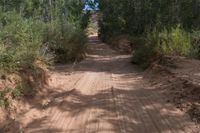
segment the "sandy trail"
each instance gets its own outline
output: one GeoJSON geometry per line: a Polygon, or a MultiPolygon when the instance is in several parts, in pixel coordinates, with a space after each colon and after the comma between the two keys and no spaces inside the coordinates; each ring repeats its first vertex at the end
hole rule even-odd
{"type": "Polygon", "coordinates": [[[143,79],[141,70],[131,64],[129,55],[119,55],[116,51],[112,50],[106,45],[100,42],[94,37],[90,40],[87,59],[72,68],[68,66],[58,66],[52,74],[50,85],[53,91],[49,97],[50,100],[47,106],[43,108],[38,108],[34,107],[28,112],[23,114],[23,116],[18,120],[22,122],[24,133],[197,133],[197,129],[193,123],[192,123],[187,115],[178,110],[172,105],[166,102],[162,90],[154,89],[148,86],[148,82],[143,79]],[[67,74],[72,71],[74,73],[67,74]]]}

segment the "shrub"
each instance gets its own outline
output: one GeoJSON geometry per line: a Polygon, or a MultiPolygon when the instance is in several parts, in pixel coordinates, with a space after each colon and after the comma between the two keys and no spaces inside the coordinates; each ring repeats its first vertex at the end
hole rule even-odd
{"type": "Polygon", "coordinates": [[[60,62],[65,63],[69,61],[79,60],[79,59],[83,58],[86,47],[86,45],[85,45],[87,40],[86,33],[78,28],[69,23],[61,24],[57,22],[54,22],[52,25],[48,25],[45,34],[45,42],[55,54],[56,58],[56,62],[60,62]]]}
{"type": "Polygon", "coordinates": [[[12,100],[17,99],[23,96],[30,95],[33,90],[31,90],[31,87],[28,81],[22,81],[22,82],[18,84],[15,88],[11,88],[7,87],[1,91],[0,92],[0,107],[8,107],[12,104],[11,101],[12,100]]]}
{"type": "Polygon", "coordinates": [[[85,47],[86,49],[86,43],[87,39],[86,34],[81,28],[70,23],[65,23],[59,20],[57,20],[50,22],[44,22],[40,20],[36,20],[31,18],[24,18],[15,12],[13,11],[11,12],[7,12],[0,15],[0,25],[1,29],[0,36],[0,73],[7,73],[14,72],[22,68],[32,67],[34,62],[37,60],[41,60],[49,64],[55,59],[59,62],[64,62],[78,60],[84,57],[85,47]]]}
{"type": "Polygon", "coordinates": [[[198,59],[200,59],[200,31],[193,31],[192,36],[192,44],[191,53],[191,57],[198,59]]]}
{"type": "Polygon", "coordinates": [[[133,62],[137,63],[143,66],[144,67],[148,67],[149,64],[153,61],[160,57],[168,55],[169,56],[188,56],[191,54],[192,46],[191,38],[191,34],[185,31],[179,26],[175,27],[177,28],[173,28],[170,30],[164,30],[160,32],[155,30],[155,31],[152,32],[147,34],[144,40],[145,43],[138,48],[134,53],[133,58],[133,62]]]}
{"type": "Polygon", "coordinates": [[[191,46],[191,34],[185,31],[179,26],[175,27],[177,28],[173,28],[170,30],[165,30],[159,33],[158,40],[158,44],[157,44],[161,52],[161,54],[168,55],[189,56],[188,55],[190,54],[191,46]]]}
{"type": "Polygon", "coordinates": [[[2,18],[6,21],[0,21],[5,23],[4,24],[0,33],[0,52],[1,50],[0,57],[0,63],[1,61],[0,70],[2,72],[12,72],[22,67],[29,66],[33,65],[32,64],[35,60],[40,58],[40,51],[39,53],[42,43],[42,30],[36,28],[40,24],[36,21],[31,20],[33,19],[24,19],[19,15],[14,12],[8,12],[6,17],[2,18]]]}
{"type": "Polygon", "coordinates": [[[136,42],[140,44],[140,46],[136,47],[136,48],[133,53],[133,63],[139,64],[140,66],[144,68],[148,67],[150,63],[154,61],[156,59],[157,51],[158,53],[156,45],[158,42],[158,34],[155,32],[151,33],[153,34],[148,34],[146,38],[141,37],[143,38],[136,39],[136,42]]]}
{"type": "Polygon", "coordinates": [[[17,70],[18,62],[17,64],[16,59],[13,52],[15,51],[12,51],[0,50],[0,63],[1,61],[0,66],[0,70],[1,70],[0,72],[12,72],[16,70],[17,70]]]}

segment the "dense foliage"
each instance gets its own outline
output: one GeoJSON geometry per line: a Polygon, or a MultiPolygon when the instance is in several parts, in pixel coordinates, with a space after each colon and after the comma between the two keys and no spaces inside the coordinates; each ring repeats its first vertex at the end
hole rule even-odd
{"type": "Polygon", "coordinates": [[[46,78],[43,66],[52,63],[65,63],[71,61],[76,61],[82,59],[85,53],[87,37],[85,31],[89,21],[90,13],[83,10],[84,6],[84,1],[78,0],[0,0],[0,74],[1,82],[11,81],[12,85],[5,83],[5,86],[0,86],[0,107],[11,108],[13,101],[21,97],[34,97],[40,86],[45,83],[46,78]],[[8,77],[13,75],[14,79],[8,77]]]}
{"type": "MultiPolygon", "coordinates": [[[[99,0],[99,6],[101,14],[101,18],[99,23],[100,29],[100,37],[105,41],[109,41],[110,37],[117,36],[123,34],[127,34],[135,38],[144,38],[143,51],[134,53],[143,53],[145,49],[146,56],[155,55],[150,53],[153,49],[157,49],[157,54],[182,55],[186,56],[192,55],[196,57],[200,56],[199,49],[199,36],[195,35],[193,38],[195,30],[196,34],[200,27],[200,1],[196,0],[133,0],[116,0],[99,0]]],[[[143,60],[144,56],[137,55],[137,60],[143,60]]]]}
{"type": "Polygon", "coordinates": [[[200,13],[200,2],[197,0],[183,0],[179,1],[171,0],[153,0],[155,1],[147,0],[118,0],[117,2],[114,0],[100,0],[100,10],[102,13],[102,19],[100,24],[101,28],[101,33],[104,35],[110,34],[125,33],[134,34],[132,35],[142,34],[146,31],[151,31],[155,29],[155,27],[160,30],[166,28],[170,28],[179,24],[185,28],[183,29],[189,30],[199,28],[200,18],[199,11],[200,13]]]}
{"type": "Polygon", "coordinates": [[[86,35],[84,30],[87,26],[89,18],[89,13],[83,11],[84,5],[83,1],[77,0],[0,0],[0,29],[1,27],[0,36],[0,72],[13,72],[21,68],[26,67],[30,67],[35,60],[42,60],[47,62],[45,63],[54,62],[63,62],[70,61],[82,58],[84,54],[85,49],[86,35]]]}

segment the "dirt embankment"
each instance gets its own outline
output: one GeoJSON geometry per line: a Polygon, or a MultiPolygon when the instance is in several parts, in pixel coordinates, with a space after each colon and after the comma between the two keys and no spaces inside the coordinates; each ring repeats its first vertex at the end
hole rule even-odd
{"type": "Polygon", "coordinates": [[[34,68],[20,70],[19,72],[13,74],[5,75],[1,75],[0,82],[0,132],[6,132],[11,125],[13,126],[17,126],[17,122],[15,120],[18,115],[30,109],[30,108],[33,103],[33,99],[40,99],[42,96],[42,90],[43,92],[46,84],[47,84],[48,74],[47,69],[40,63],[42,62],[36,62],[35,61],[34,68]]]}
{"type": "Polygon", "coordinates": [[[175,104],[177,108],[178,108],[183,111],[188,113],[193,121],[197,123],[200,123],[200,61],[191,59],[189,59],[182,57],[167,57],[165,58],[152,64],[152,65],[145,73],[145,77],[149,79],[150,79],[151,85],[151,86],[155,88],[160,88],[164,90],[168,98],[167,102],[175,104]]]}

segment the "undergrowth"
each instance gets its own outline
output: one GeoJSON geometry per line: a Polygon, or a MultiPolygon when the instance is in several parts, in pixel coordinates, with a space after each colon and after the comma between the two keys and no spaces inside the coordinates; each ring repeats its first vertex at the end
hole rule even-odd
{"type": "Polygon", "coordinates": [[[138,64],[142,66],[143,68],[147,68],[151,63],[159,58],[161,58],[164,56],[175,56],[198,57],[200,47],[199,46],[198,40],[199,38],[195,36],[194,37],[194,33],[187,32],[184,30],[179,26],[175,27],[177,28],[171,28],[170,30],[164,29],[166,30],[159,31],[153,30],[155,31],[146,34],[143,41],[144,43],[139,46],[133,53],[133,62],[138,64]]]}
{"type": "Polygon", "coordinates": [[[51,22],[43,22],[43,21],[31,18],[24,18],[19,14],[14,11],[11,11],[0,14],[0,26],[1,30],[0,35],[0,73],[12,73],[20,70],[26,68],[31,68],[33,64],[36,60],[41,60],[47,64],[51,64],[56,62],[60,62],[65,63],[71,61],[79,60],[83,58],[85,53],[86,45],[85,46],[87,39],[86,34],[84,30],[68,22],[64,23],[63,21],[62,24],[59,20],[55,20],[51,22]]]}
{"type": "Polygon", "coordinates": [[[20,83],[14,88],[8,87],[7,87],[1,91],[0,92],[0,107],[2,107],[7,108],[11,106],[12,102],[12,100],[17,100],[21,98],[23,96],[27,96],[25,95],[30,93],[32,89],[28,81],[24,81],[20,83]]]}
{"type": "Polygon", "coordinates": [[[79,60],[83,58],[85,53],[86,47],[87,37],[85,32],[76,27],[74,27],[69,23],[61,24],[55,21],[53,25],[48,25],[45,34],[45,39],[44,41],[53,53],[54,53],[55,57],[55,62],[64,63],[68,62],[69,61],[79,60]]]}

